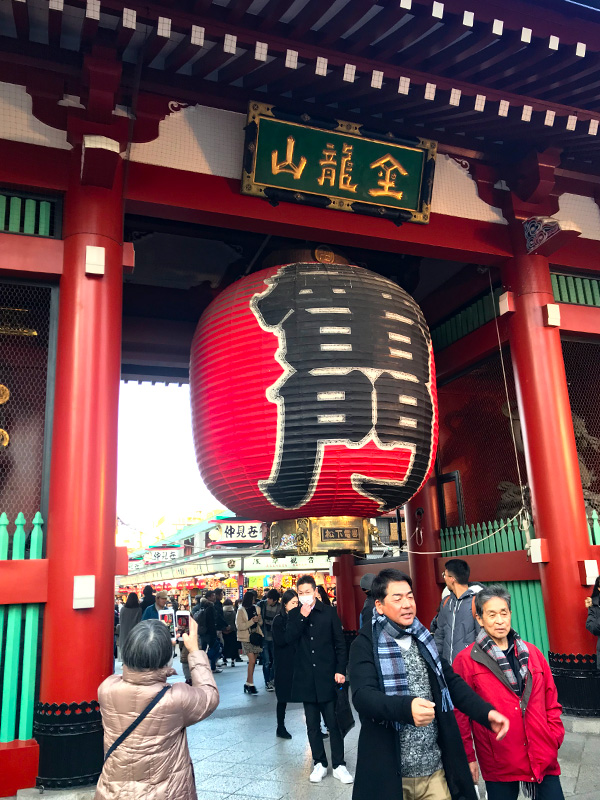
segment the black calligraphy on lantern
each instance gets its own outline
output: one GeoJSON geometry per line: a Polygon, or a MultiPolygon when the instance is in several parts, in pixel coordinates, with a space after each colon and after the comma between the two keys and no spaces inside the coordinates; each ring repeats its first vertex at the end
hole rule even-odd
{"type": "MultiPolygon", "coordinates": [[[[306,504],[316,491],[326,445],[335,444],[357,451],[372,440],[382,450],[404,449],[410,452],[408,470],[402,481],[393,476],[373,477],[356,470],[351,479],[356,492],[378,502],[381,510],[391,510],[410,498],[421,484],[431,465],[434,406],[431,393],[431,357],[430,336],[421,312],[404,290],[385,278],[356,267],[339,265],[295,264],[282,267],[268,282],[267,290],[253,297],[250,305],[261,326],[279,337],[277,359],[284,369],[282,377],[266,391],[268,399],[278,405],[278,426],[276,450],[270,478],[259,482],[259,488],[274,506],[294,510],[306,504]]],[[[361,465],[358,454],[352,461],[361,465]]]]}

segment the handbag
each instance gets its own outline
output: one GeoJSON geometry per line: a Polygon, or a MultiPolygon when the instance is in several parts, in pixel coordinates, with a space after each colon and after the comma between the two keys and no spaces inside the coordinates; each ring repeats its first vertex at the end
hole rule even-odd
{"type": "Polygon", "coordinates": [[[162,698],[171,687],[172,686],[167,684],[163,687],[134,721],[115,741],[108,750],[104,758],[104,763],[105,763],[118,746],[124,742],[125,740],[146,717],[162,698]]]}
{"type": "MultiPolygon", "coordinates": [[[[249,635],[249,640],[251,645],[258,647],[262,647],[264,638],[262,634],[261,634],[256,631],[252,631],[249,635]]],[[[253,606],[254,613],[253,616],[256,615],[256,608],[257,607],[253,606]]],[[[251,627],[257,628],[257,623],[251,627]]]]}

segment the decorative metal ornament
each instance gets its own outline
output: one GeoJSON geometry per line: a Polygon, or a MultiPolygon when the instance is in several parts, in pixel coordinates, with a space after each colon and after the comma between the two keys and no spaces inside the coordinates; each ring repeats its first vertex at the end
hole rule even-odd
{"type": "MultiPolygon", "coordinates": [[[[377,274],[353,265],[309,263],[278,265],[243,278],[221,293],[202,316],[192,344],[190,370],[192,415],[197,459],[204,480],[211,493],[241,518],[274,521],[348,516],[369,519],[407,502],[432,472],[437,439],[437,407],[431,339],[421,309],[401,287],[377,274]]],[[[301,553],[298,541],[289,540],[284,546],[301,553]]]]}
{"type": "Polygon", "coordinates": [[[6,404],[10,398],[10,391],[8,387],[0,383],[0,405],[6,404]]]}
{"type": "Polygon", "coordinates": [[[317,553],[338,553],[352,551],[371,552],[369,537],[375,528],[366,520],[361,517],[338,517],[304,518],[275,522],[271,527],[272,557],[292,555],[305,555],[317,553]]]}

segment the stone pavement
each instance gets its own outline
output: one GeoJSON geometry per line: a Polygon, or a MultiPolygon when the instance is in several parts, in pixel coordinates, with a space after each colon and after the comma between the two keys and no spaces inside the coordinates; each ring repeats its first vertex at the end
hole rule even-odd
{"type": "MultiPolygon", "coordinates": [[[[220,706],[210,718],[188,729],[188,739],[195,770],[198,800],[350,800],[353,786],[344,786],[330,774],[319,784],[311,784],[308,780],[312,764],[305,728],[303,711],[300,705],[289,705],[286,724],[293,737],[290,741],[277,739],[275,735],[275,694],[265,692],[261,667],[256,668],[255,681],[259,693],[256,697],[242,693],[247,669],[245,662],[232,668],[228,666],[216,678],[220,693],[220,706]]],[[[559,756],[563,773],[562,782],[565,796],[580,800],[600,800],[600,735],[568,732],[559,756]]],[[[345,740],[347,766],[351,773],[355,771],[359,725],[358,721],[345,740]]],[[[44,792],[45,799],[93,800],[94,790],[79,790],[68,792],[44,792]]],[[[26,790],[18,793],[19,800],[34,800],[41,795],[35,790],[26,790]]],[[[170,680],[183,680],[179,662],[176,658],[174,665],[180,674],[170,680]]],[[[570,720],[570,728],[582,727],[581,721],[570,720]]],[[[484,784],[480,785],[480,797],[485,797],[484,784]]]]}

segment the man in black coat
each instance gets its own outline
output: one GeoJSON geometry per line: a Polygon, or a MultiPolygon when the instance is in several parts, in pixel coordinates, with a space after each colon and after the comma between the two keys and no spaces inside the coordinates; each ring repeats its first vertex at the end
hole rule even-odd
{"type": "Polygon", "coordinates": [[[371,589],[378,615],[362,627],[350,650],[350,679],[354,705],[360,716],[361,725],[353,800],[370,800],[376,787],[378,796],[418,800],[476,800],[474,786],[453,709],[454,705],[478,723],[495,732],[498,740],[508,732],[508,720],[480,698],[438,654],[432,637],[416,618],[416,607],[410,577],[396,569],[381,570],[373,582],[371,589]]]}
{"type": "Polygon", "coordinates": [[[314,579],[311,575],[300,576],[297,582],[297,589],[300,606],[291,610],[288,615],[286,634],[286,640],[290,643],[297,642],[291,696],[292,702],[302,702],[304,706],[308,736],[314,763],[310,779],[313,783],[320,782],[327,773],[327,759],[320,726],[320,718],[322,714],[330,735],[333,775],[343,783],[352,783],[353,779],[345,766],[343,738],[336,719],[335,706],[337,686],[344,684],[347,663],[346,646],[340,621],[334,609],[325,605],[319,600],[314,579]]]}

